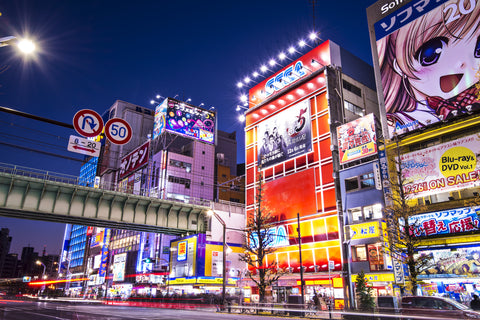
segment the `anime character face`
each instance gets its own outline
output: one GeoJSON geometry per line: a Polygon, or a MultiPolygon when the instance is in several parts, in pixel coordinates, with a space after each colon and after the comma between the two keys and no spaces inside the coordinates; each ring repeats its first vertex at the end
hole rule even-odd
{"type": "Polygon", "coordinates": [[[430,97],[437,96],[446,99],[452,98],[470,87],[479,80],[475,75],[479,66],[480,60],[480,47],[479,38],[480,32],[476,31],[469,34],[461,39],[450,38],[443,36],[432,38],[427,41],[416,51],[413,62],[413,78],[408,78],[413,90],[417,96],[417,100],[422,100],[426,97],[430,97]]]}

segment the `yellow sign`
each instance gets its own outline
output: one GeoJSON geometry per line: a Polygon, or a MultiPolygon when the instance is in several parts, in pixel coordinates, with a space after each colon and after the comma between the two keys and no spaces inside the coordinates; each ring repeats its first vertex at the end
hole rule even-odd
{"type": "MultiPolygon", "coordinates": [[[[393,273],[387,273],[383,274],[365,274],[365,279],[370,282],[392,282],[394,281],[394,277],[393,273]]],[[[351,281],[354,282],[356,282],[357,276],[358,275],[352,275],[351,277],[351,281]]]]}
{"type": "Polygon", "coordinates": [[[442,155],[439,162],[439,169],[443,176],[447,177],[465,174],[466,175],[475,169],[476,163],[476,158],[475,153],[471,150],[465,147],[461,146],[457,146],[449,149],[445,152],[442,155]]]}
{"type": "Polygon", "coordinates": [[[376,220],[375,222],[371,222],[354,225],[349,225],[350,229],[350,239],[352,240],[369,238],[376,237],[380,236],[379,224],[376,220]]]}
{"type": "MultiPolygon", "coordinates": [[[[328,286],[332,285],[332,282],[327,279],[313,279],[311,280],[304,280],[306,286],[307,285],[323,285],[328,286]]],[[[338,288],[343,287],[343,279],[341,278],[333,278],[333,287],[338,288]]],[[[298,280],[297,280],[297,285],[300,285],[302,281],[298,280]]]]}
{"type": "Polygon", "coordinates": [[[189,284],[196,283],[196,279],[194,278],[189,279],[185,278],[178,278],[174,279],[171,279],[169,282],[169,284],[189,284]]]}

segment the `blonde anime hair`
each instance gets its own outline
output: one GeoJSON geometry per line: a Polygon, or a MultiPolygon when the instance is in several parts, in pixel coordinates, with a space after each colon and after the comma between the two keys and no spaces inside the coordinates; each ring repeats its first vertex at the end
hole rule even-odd
{"type": "Polygon", "coordinates": [[[479,0],[453,0],[445,3],[389,35],[377,41],[377,46],[379,54],[379,63],[388,122],[393,123],[397,121],[403,122],[394,114],[403,111],[409,112],[415,110],[417,101],[414,95],[409,79],[418,79],[414,74],[415,70],[414,63],[416,58],[415,54],[422,45],[433,38],[442,36],[450,39],[454,42],[463,39],[468,36],[472,37],[480,27],[480,9],[479,0]],[[457,8],[460,6],[467,11],[471,8],[472,3],[475,3],[475,8],[468,14],[461,14],[457,11],[453,12],[452,4],[457,4],[457,8]],[[448,23],[447,19],[453,14],[458,14],[459,18],[448,23]]]}

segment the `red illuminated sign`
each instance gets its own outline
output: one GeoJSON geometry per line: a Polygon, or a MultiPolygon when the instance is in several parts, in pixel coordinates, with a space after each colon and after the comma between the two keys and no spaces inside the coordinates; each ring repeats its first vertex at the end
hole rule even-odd
{"type": "Polygon", "coordinates": [[[144,165],[148,163],[149,157],[149,151],[150,141],[148,141],[130,153],[122,158],[120,166],[119,177],[120,180],[126,177],[131,174],[144,165]]]}
{"type": "Polygon", "coordinates": [[[299,80],[313,73],[330,64],[330,48],[329,41],[326,41],[281,70],[270,77],[268,77],[257,85],[249,90],[249,107],[252,108],[273,96],[277,96],[289,88],[299,80]]]}

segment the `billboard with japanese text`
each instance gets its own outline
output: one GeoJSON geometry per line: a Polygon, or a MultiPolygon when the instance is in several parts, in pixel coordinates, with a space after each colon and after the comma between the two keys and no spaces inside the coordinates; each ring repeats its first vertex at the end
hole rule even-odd
{"type": "Polygon", "coordinates": [[[478,158],[480,154],[480,134],[474,134],[455,140],[428,148],[401,155],[402,172],[404,184],[404,192],[413,198],[426,196],[431,194],[480,186],[480,162],[478,158]]]}
{"type": "Polygon", "coordinates": [[[337,133],[339,153],[340,162],[341,164],[360,159],[377,153],[376,133],[374,115],[370,114],[343,125],[337,127],[337,133]]]}
{"type": "Polygon", "coordinates": [[[413,226],[415,236],[422,237],[445,235],[462,233],[467,232],[478,231],[480,226],[480,207],[467,207],[462,208],[433,212],[412,216],[408,218],[409,225],[413,226]]]}
{"type": "Polygon", "coordinates": [[[284,161],[312,151],[311,119],[310,114],[310,100],[304,100],[273,116],[263,121],[258,125],[257,132],[257,143],[258,162],[263,169],[284,161]]]}
{"type": "Polygon", "coordinates": [[[381,75],[381,87],[378,92],[382,92],[385,105],[388,130],[391,138],[394,133],[401,134],[469,113],[479,112],[480,104],[477,72],[480,60],[478,39],[480,35],[480,0],[444,0],[432,1],[416,0],[396,2],[381,0],[368,8],[367,13],[370,30],[374,32],[375,38],[371,41],[376,43],[373,48],[378,56],[377,74],[381,75]]]}
{"type": "MultiPolygon", "coordinates": [[[[468,247],[461,247],[453,249],[452,248],[433,250],[423,250],[417,255],[425,255],[430,256],[431,260],[430,268],[426,269],[420,273],[419,279],[426,277],[431,278],[464,275],[474,276],[478,277],[480,274],[480,246],[470,246],[468,247]]],[[[458,286],[458,284],[454,283],[449,285],[458,286]]]]}
{"type": "Polygon", "coordinates": [[[143,166],[148,163],[149,155],[150,141],[147,142],[140,146],[121,159],[119,174],[119,180],[123,179],[137,170],[143,166]]]}
{"type": "Polygon", "coordinates": [[[215,112],[197,107],[171,98],[166,98],[161,104],[157,106],[155,113],[153,138],[161,134],[164,130],[197,140],[211,144],[215,144],[216,122],[216,116],[215,112]]]}

